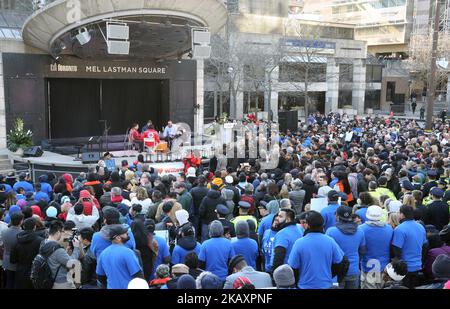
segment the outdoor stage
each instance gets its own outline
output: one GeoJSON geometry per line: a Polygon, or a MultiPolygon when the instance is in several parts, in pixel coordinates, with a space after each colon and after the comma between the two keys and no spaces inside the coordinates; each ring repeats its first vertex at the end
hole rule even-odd
{"type": "MultiPolygon", "coordinates": [[[[75,178],[81,172],[88,172],[98,164],[94,163],[85,164],[81,160],[76,158],[76,156],[63,155],[53,152],[45,151],[41,157],[22,157],[8,151],[8,156],[13,164],[16,171],[16,174],[23,171],[28,172],[31,174],[33,180],[36,180],[41,175],[48,172],[52,172],[59,176],[65,173],[72,174],[75,178]]],[[[156,155],[152,155],[152,162],[146,163],[157,170],[159,175],[168,174],[172,174],[176,176],[183,171],[184,167],[180,157],[176,159],[164,156],[162,162],[156,162],[156,155]]],[[[112,153],[115,164],[116,167],[120,167],[122,160],[127,160],[130,166],[137,160],[138,152],[136,151],[117,151],[112,153]]],[[[207,164],[210,159],[204,159],[202,163],[207,164]]]]}

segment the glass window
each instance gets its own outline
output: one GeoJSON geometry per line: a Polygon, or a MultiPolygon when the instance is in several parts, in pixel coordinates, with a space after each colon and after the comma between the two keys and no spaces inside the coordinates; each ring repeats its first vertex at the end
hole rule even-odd
{"type": "Polygon", "coordinates": [[[339,64],[339,70],[340,82],[353,82],[353,65],[351,64],[339,64]]]}
{"type": "Polygon", "coordinates": [[[380,102],[381,94],[381,90],[367,90],[365,93],[365,109],[369,108],[377,110],[381,109],[380,108],[380,102]]]}
{"type": "Polygon", "coordinates": [[[352,90],[339,90],[338,101],[338,106],[339,108],[343,108],[345,106],[351,106],[352,104],[352,90]]]}

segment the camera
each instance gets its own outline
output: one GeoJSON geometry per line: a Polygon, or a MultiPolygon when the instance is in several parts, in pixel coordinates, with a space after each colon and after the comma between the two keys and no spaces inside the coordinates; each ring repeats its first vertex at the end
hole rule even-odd
{"type": "Polygon", "coordinates": [[[74,248],[73,241],[76,237],[80,236],[78,235],[80,234],[78,229],[76,228],[72,228],[72,233],[70,237],[63,240],[64,242],[68,242],[70,247],[71,247],[72,251],[74,248]]]}

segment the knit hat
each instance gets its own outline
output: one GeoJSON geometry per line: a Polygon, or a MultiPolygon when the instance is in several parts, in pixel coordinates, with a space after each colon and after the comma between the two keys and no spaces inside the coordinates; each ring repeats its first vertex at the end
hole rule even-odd
{"type": "Polygon", "coordinates": [[[168,265],[164,264],[160,264],[157,268],[156,270],[156,274],[158,278],[166,278],[170,276],[170,269],[168,265]]]}
{"type": "Polygon", "coordinates": [[[184,264],[177,264],[173,266],[172,267],[172,274],[188,274],[189,272],[189,268],[184,264]]]}
{"type": "Polygon", "coordinates": [[[182,209],[175,212],[175,216],[180,226],[188,222],[189,217],[189,213],[186,210],[182,209]]]}
{"type": "Polygon", "coordinates": [[[70,203],[70,197],[66,196],[63,196],[61,199],[61,204],[68,203],[70,203]]]}
{"type": "Polygon", "coordinates": [[[248,238],[249,236],[249,226],[247,222],[242,220],[242,221],[237,222],[236,227],[236,235],[238,239],[244,238],[248,238]]]}
{"type": "Polygon", "coordinates": [[[228,184],[233,184],[234,180],[232,176],[230,175],[229,175],[225,177],[225,182],[228,184]]]}
{"type": "Polygon", "coordinates": [[[46,213],[47,217],[52,218],[57,218],[57,209],[55,207],[51,206],[47,208],[46,213]]]}
{"type": "Polygon", "coordinates": [[[388,205],[389,214],[390,213],[395,212],[399,212],[400,210],[401,205],[402,207],[402,202],[398,201],[391,201],[388,205]]]}
{"type": "Polygon", "coordinates": [[[191,290],[196,289],[196,282],[194,278],[191,275],[187,274],[183,274],[177,281],[177,289],[187,289],[191,290]]]}
{"type": "Polygon", "coordinates": [[[293,270],[288,264],[283,264],[285,265],[282,265],[277,268],[276,269],[273,274],[274,280],[278,288],[279,287],[290,287],[295,285],[295,278],[293,270]]]}
{"type": "Polygon", "coordinates": [[[20,206],[20,209],[22,209],[27,205],[27,201],[22,199],[23,200],[18,200],[17,203],[16,203],[19,208],[20,206]]]}
{"type": "Polygon", "coordinates": [[[383,211],[381,207],[375,205],[367,208],[366,215],[367,219],[371,221],[380,221],[383,215],[383,211]]]}
{"type": "Polygon", "coordinates": [[[220,221],[216,220],[215,220],[211,222],[209,226],[209,234],[210,238],[218,237],[222,237],[224,233],[224,229],[222,224],[220,221]]]}
{"type": "Polygon", "coordinates": [[[237,277],[233,283],[233,289],[255,289],[255,288],[252,282],[246,277],[237,277]]]}
{"type": "Polygon", "coordinates": [[[204,271],[206,272],[203,272],[198,276],[196,281],[197,289],[221,289],[223,288],[223,284],[219,277],[210,272],[204,271]]]}
{"type": "Polygon", "coordinates": [[[189,167],[187,171],[186,177],[196,177],[196,169],[193,167],[189,167]]]}
{"type": "Polygon", "coordinates": [[[140,278],[135,278],[131,280],[128,285],[128,289],[149,289],[149,285],[148,284],[144,279],[140,278]]]}
{"type": "Polygon", "coordinates": [[[269,202],[268,202],[266,206],[266,208],[269,212],[271,214],[275,214],[279,212],[279,204],[277,200],[273,200],[269,202]]]}
{"type": "Polygon", "coordinates": [[[435,278],[442,279],[450,279],[450,258],[449,256],[445,254],[440,254],[435,260],[432,265],[432,271],[435,278]]]}
{"type": "Polygon", "coordinates": [[[299,179],[295,179],[294,181],[293,179],[292,185],[296,188],[302,188],[303,186],[303,182],[299,179]]]}

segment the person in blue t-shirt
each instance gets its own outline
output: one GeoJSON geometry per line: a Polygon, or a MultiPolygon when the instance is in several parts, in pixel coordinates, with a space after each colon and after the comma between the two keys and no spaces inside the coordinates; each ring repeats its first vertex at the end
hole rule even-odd
{"type": "MultiPolygon", "coordinates": [[[[104,250],[112,244],[109,238],[109,233],[112,228],[117,225],[120,225],[120,215],[119,211],[115,208],[107,206],[103,208],[104,224],[105,224],[99,232],[94,233],[92,240],[91,246],[91,250],[94,255],[98,259],[103,250],[104,250]]],[[[128,233],[129,239],[125,244],[125,246],[135,251],[136,246],[133,234],[132,235],[131,229],[128,229],[128,233]]]]}
{"type": "Polygon", "coordinates": [[[194,252],[198,255],[200,252],[201,245],[196,241],[195,234],[194,230],[192,225],[188,223],[184,225],[180,228],[179,235],[176,246],[175,245],[174,249],[172,253],[171,265],[180,264],[185,264],[185,257],[189,252],[194,252]]]}
{"type": "Polygon", "coordinates": [[[271,266],[274,250],[273,243],[274,245],[275,235],[277,234],[278,230],[278,216],[275,216],[272,221],[272,225],[271,228],[265,231],[262,240],[261,245],[262,255],[264,259],[264,271],[267,272],[272,272],[272,270],[271,266]]]}
{"type": "Polygon", "coordinates": [[[414,209],[410,206],[403,205],[400,209],[400,216],[401,224],[396,227],[394,231],[392,243],[392,248],[395,257],[400,259],[406,262],[408,269],[408,274],[403,280],[403,285],[411,289],[419,285],[419,272],[422,268],[424,258],[426,255],[428,242],[427,241],[425,228],[414,220],[414,209]]]}
{"type": "Polygon", "coordinates": [[[47,204],[50,200],[50,198],[48,194],[42,191],[40,183],[36,183],[34,186],[35,190],[36,194],[35,192],[34,199],[36,203],[37,203],[41,201],[45,201],[47,204]]]}
{"type": "Polygon", "coordinates": [[[266,230],[270,229],[273,219],[277,214],[279,210],[279,208],[278,203],[271,203],[269,207],[270,208],[267,208],[268,204],[266,201],[261,200],[258,207],[259,212],[262,218],[259,224],[258,229],[258,234],[259,240],[261,240],[266,230]]]}
{"type": "Polygon", "coordinates": [[[124,244],[129,240],[128,229],[120,225],[114,225],[109,231],[109,240],[113,243],[101,253],[97,261],[96,272],[98,276],[98,280],[106,287],[109,289],[127,289],[129,282],[135,278],[140,278],[144,279],[144,275],[139,263],[138,259],[134,251],[124,246],[124,244]]]}
{"type": "Polygon", "coordinates": [[[336,211],[339,206],[338,202],[339,198],[339,193],[334,190],[330,190],[328,194],[328,206],[322,209],[321,214],[323,218],[324,222],[324,229],[325,231],[329,228],[335,225],[336,219],[335,220],[336,211]]]}
{"type": "Polygon", "coordinates": [[[393,235],[393,230],[391,226],[385,223],[381,222],[383,215],[383,211],[381,207],[377,206],[371,206],[367,208],[366,216],[367,221],[358,227],[359,230],[363,231],[366,242],[366,253],[362,258],[362,263],[361,289],[380,289],[383,287],[382,280],[382,275],[383,271],[390,260],[390,246],[393,235]]]}
{"type": "Polygon", "coordinates": [[[259,251],[258,244],[255,240],[250,238],[249,224],[245,221],[239,221],[236,225],[236,232],[237,238],[232,239],[231,243],[235,253],[237,255],[239,254],[243,256],[248,265],[255,269],[256,269],[256,262],[259,255],[259,251]]]}
{"type": "Polygon", "coordinates": [[[48,195],[50,199],[53,199],[53,190],[52,186],[48,183],[48,177],[45,173],[44,175],[39,176],[39,182],[41,186],[41,190],[40,191],[44,192],[48,195]]]}
{"type": "Polygon", "coordinates": [[[333,238],[342,250],[349,261],[350,265],[347,274],[339,284],[340,287],[346,289],[359,289],[360,275],[360,256],[365,255],[365,240],[364,233],[358,229],[357,223],[353,222],[352,215],[352,208],[347,206],[341,206],[337,209],[336,216],[337,222],[335,226],[329,228],[326,232],[327,235],[333,238]]]}
{"type": "Polygon", "coordinates": [[[323,234],[323,225],[324,221],[322,216],[317,211],[309,211],[306,220],[306,231],[304,236],[296,241],[289,257],[288,264],[292,267],[300,289],[327,289],[333,287],[333,277],[336,275],[341,275],[344,258],[344,253],[334,239],[328,236],[323,234]]]}
{"type": "Polygon", "coordinates": [[[20,174],[19,175],[19,181],[14,184],[13,188],[16,193],[18,193],[18,188],[22,187],[25,191],[25,193],[31,192],[35,192],[34,191],[33,185],[29,182],[30,179],[28,174],[26,173],[22,173],[20,174]]]}
{"type": "Polygon", "coordinates": [[[209,271],[218,276],[224,282],[228,274],[228,265],[229,261],[235,254],[231,241],[223,237],[224,230],[222,225],[219,220],[214,220],[209,227],[209,233],[210,239],[206,240],[201,246],[199,257],[199,268],[209,271]]]}
{"type": "Polygon", "coordinates": [[[275,270],[279,266],[288,263],[288,259],[293,246],[297,239],[301,238],[303,235],[297,225],[295,221],[295,213],[293,209],[281,209],[278,215],[278,227],[279,231],[275,237],[273,246],[274,250],[272,266],[272,270],[275,270]]]}

